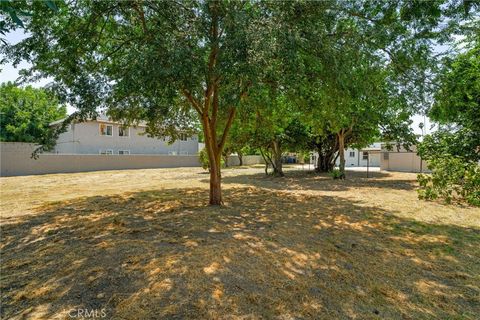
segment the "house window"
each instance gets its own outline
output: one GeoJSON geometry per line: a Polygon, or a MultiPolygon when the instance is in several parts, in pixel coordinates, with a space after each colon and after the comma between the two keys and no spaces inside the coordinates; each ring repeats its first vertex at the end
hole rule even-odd
{"type": "Polygon", "coordinates": [[[180,140],[183,141],[187,141],[187,137],[188,138],[186,134],[185,133],[181,133],[179,137],[180,140]]]}
{"type": "Polygon", "coordinates": [[[104,155],[113,155],[113,150],[111,149],[101,149],[99,152],[99,154],[104,155]]]}
{"type": "Polygon", "coordinates": [[[362,155],[362,159],[364,160],[368,160],[368,152],[363,152],[362,155]]]}
{"type": "Polygon", "coordinates": [[[388,152],[384,152],[383,155],[383,159],[385,160],[389,160],[389,153],[388,152]]]}
{"type": "Polygon", "coordinates": [[[130,133],[130,128],[127,126],[119,126],[119,136],[124,137],[129,137],[130,133]]]}
{"type": "Polygon", "coordinates": [[[130,155],[130,151],[128,150],[119,150],[118,153],[120,155],[130,155]]]}
{"type": "Polygon", "coordinates": [[[354,158],[355,156],[355,152],[354,151],[350,151],[349,156],[349,157],[354,158]]]}
{"type": "Polygon", "coordinates": [[[102,123],[99,125],[100,131],[100,135],[105,136],[112,136],[113,130],[113,126],[111,125],[109,125],[102,123]]]}

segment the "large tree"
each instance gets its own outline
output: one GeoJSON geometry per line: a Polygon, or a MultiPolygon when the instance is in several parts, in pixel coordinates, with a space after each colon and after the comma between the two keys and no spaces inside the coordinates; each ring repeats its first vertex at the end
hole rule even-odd
{"type": "Polygon", "coordinates": [[[227,157],[233,153],[237,154],[239,161],[239,165],[242,166],[243,164],[243,156],[246,155],[255,154],[254,149],[250,147],[249,143],[251,138],[250,133],[251,135],[250,128],[247,123],[248,121],[248,114],[243,117],[237,114],[237,121],[233,124],[224,149],[224,155],[227,157]]]}
{"type": "Polygon", "coordinates": [[[98,109],[106,109],[112,117],[126,121],[147,120],[150,134],[176,136],[179,130],[192,125],[194,114],[201,124],[211,168],[210,173],[210,204],[222,204],[220,163],[222,151],[237,110],[241,106],[253,82],[259,81],[261,72],[272,60],[275,37],[270,34],[275,29],[265,3],[245,1],[186,1],[182,2],[164,1],[80,1],[57,3],[58,11],[54,14],[45,6],[33,3],[32,17],[23,22],[29,37],[18,44],[7,49],[5,53],[17,63],[24,58],[33,64],[31,71],[41,76],[52,76],[55,80],[56,88],[71,103],[79,109],[80,116],[94,117],[98,109]]]}
{"type": "Polygon", "coordinates": [[[410,116],[428,106],[428,97],[433,88],[431,80],[438,61],[435,56],[434,45],[452,42],[452,35],[462,29],[458,22],[477,7],[477,4],[457,1],[420,2],[404,1],[376,2],[350,1],[324,3],[325,9],[322,13],[311,9],[317,5],[308,2],[297,4],[297,9],[290,14],[292,37],[300,48],[295,55],[297,60],[293,66],[297,68],[296,79],[296,98],[304,101],[304,112],[310,124],[314,145],[321,149],[322,162],[331,162],[321,166],[329,169],[334,158],[333,153],[338,149],[340,160],[340,169],[344,169],[343,148],[350,144],[363,145],[381,134],[390,139],[413,141],[411,130],[407,130],[410,116]],[[297,12],[302,12],[302,22],[298,23],[295,19],[297,12]]]}
{"type": "Polygon", "coordinates": [[[429,113],[430,117],[441,125],[439,130],[425,137],[418,149],[420,156],[428,162],[428,166],[432,173],[428,175],[419,175],[420,188],[419,193],[420,197],[428,199],[443,198],[447,203],[455,199],[464,200],[476,206],[480,206],[480,86],[480,33],[477,33],[474,38],[469,41],[465,52],[457,54],[455,57],[446,59],[443,71],[438,77],[439,87],[435,95],[435,101],[429,113]]]}
{"type": "Polygon", "coordinates": [[[434,120],[442,124],[454,124],[460,127],[472,130],[480,133],[480,27],[478,27],[476,36],[466,43],[468,51],[459,54],[453,58],[446,58],[443,71],[439,76],[437,80],[440,84],[435,96],[435,101],[432,107],[429,111],[429,116],[434,120]]]}
{"type": "Polygon", "coordinates": [[[26,142],[42,144],[52,147],[55,143],[54,139],[54,131],[50,125],[51,122],[61,119],[66,117],[66,109],[65,105],[61,105],[56,97],[51,93],[43,89],[35,88],[28,86],[23,88],[15,85],[10,82],[0,84],[0,140],[11,142],[26,142]]]}
{"type": "Polygon", "coordinates": [[[300,90],[309,90],[301,95],[301,99],[306,99],[305,118],[310,127],[311,135],[311,144],[318,152],[317,171],[328,171],[332,169],[335,159],[339,157],[340,178],[345,178],[345,161],[344,150],[349,146],[364,147],[381,136],[381,125],[386,119],[385,114],[393,115],[406,107],[402,99],[397,99],[390,78],[390,72],[383,58],[375,55],[368,51],[361,51],[361,45],[350,42],[338,47],[338,51],[335,55],[335,63],[331,65],[331,74],[316,81],[323,83],[313,90],[309,89],[310,83],[303,84],[300,90]]]}
{"type": "Polygon", "coordinates": [[[432,159],[440,157],[459,157],[468,162],[477,163],[480,159],[480,27],[474,36],[465,42],[466,46],[465,51],[444,59],[444,68],[437,78],[439,85],[436,93],[434,102],[428,113],[430,118],[439,123],[440,129],[432,134],[426,136],[424,141],[420,146],[420,154],[426,159],[432,159]]]}
{"type": "Polygon", "coordinates": [[[249,126],[250,130],[250,145],[261,153],[266,163],[266,174],[269,166],[273,169],[273,175],[281,177],[284,176],[282,161],[283,152],[289,151],[293,152],[301,150],[305,143],[307,136],[306,128],[300,120],[300,113],[297,106],[292,103],[281,89],[277,88],[273,90],[270,88],[256,88],[249,101],[250,105],[248,110],[251,114],[249,126]]]}

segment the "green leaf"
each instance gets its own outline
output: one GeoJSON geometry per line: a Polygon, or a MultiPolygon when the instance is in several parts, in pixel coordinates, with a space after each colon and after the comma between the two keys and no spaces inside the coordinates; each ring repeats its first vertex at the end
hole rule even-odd
{"type": "Polygon", "coordinates": [[[18,25],[22,27],[24,27],[23,23],[18,17],[15,11],[11,10],[13,11],[8,12],[10,13],[10,16],[14,22],[18,25]]]}
{"type": "Polygon", "coordinates": [[[45,0],[45,4],[52,10],[57,11],[59,10],[57,6],[54,1],[50,0],[45,0]]]}

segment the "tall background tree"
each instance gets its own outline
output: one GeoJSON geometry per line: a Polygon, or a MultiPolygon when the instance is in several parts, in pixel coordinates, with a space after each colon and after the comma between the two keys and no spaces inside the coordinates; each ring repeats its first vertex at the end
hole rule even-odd
{"type": "MultiPolygon", "coordinates": [[[[289,36],[298,48],[292,67],[297,68],[295,79],[297,98],[303,100],[304,112],[311,123],[312,144],[317,147],[320,154],[318,168],[329,170],[333,165],[335,151],[342,159],[343,147],[350,145],[364,145],[376,137],[410,145],[416,141],[409,127],[411,115],[425,109],[434,88],[431,81],[439,61],[434,49],[437,44],[447,44],[453,40],[452,36],[463,31],[461,21],[476,14],[477,4],[458,1],[440,2],[414,2],[410,1],[378,2],[351,1],[322,3],[318,6],[314,3],[295,3],[292,10],[285,10],[291,31],[289,36]]],[[[341,158],[341,168],[344,174],[341,158]]]]}
{"type": "Polygon", "coordinates": [[[28,86],[24,88],[15,85],[11,82],[0,84],[0,140],[11,142],[25,142],[41,144],[49,148],[53,147],[55,143],[54,134],[54,130],[49,124],[52,122],[66,117],[66,106],[60,104],[57,98],[52,94],[43,89],[39,89],[28,86]]]}
{"type": "Polygon", "coordinates": [[[467,42],[467,50],[451,58],[446,59],[443,71],[438,77],[439,87],[435,97],[435,101],[429,112],[429,116],[440,124],[440,129],[436,132],[426,136],[424,140],[419,146],[419,154],[428,162],[428,166],[432,171],[432,175],[419,175],[419,181],[421,185],[420,194],[422,198],[431,199],[442,198],[448,202],[455,200],[464,200],[474,205],[480,206],[480,67],[480,27],[474,36],[467,42]]]}
{"type": "Polygon", "coordinates": [[[247,117],[242,117],[241,115],[237,115],[237,119],[232,126],[226,144],[224,148],[224,154],[228,156],[234,153],[236,154],[239,160],[239,165],[242,166],[243,164],[243,156],[246,155],[255,154],[255,152],[250,146],[249,142],[251,137],[247,121],[247,117]]]}
{"type": "Polygon", "coordinates": [[[250,129],[250,145],[259,151],[263,158],[266,164],[266,174],[269,166],[273,169],[272,175],[280,177],[284,175],[282,164],[282,157],[287,150],[293,152],[303,150],[307,135],[306,129],[301,120],[301,115],[298,109],[280,88],[273,89],[264,87],[256,89],[249,99],[250,107],[248,111],[251,114],[249,127],[250,129]]]}

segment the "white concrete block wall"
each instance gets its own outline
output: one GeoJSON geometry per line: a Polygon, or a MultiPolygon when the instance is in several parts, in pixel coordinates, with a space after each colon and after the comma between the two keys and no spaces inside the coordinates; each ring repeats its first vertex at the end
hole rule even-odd
{"type": "Polygon", "coordinates": [[[32,144],[22,143],[0,143],[0,176],[34,175],[38,174],[78,172],[107,170],[134,169],[157,168],[190,167],[199,167],[200,163],[197,155],[178,155],[173,156],[169,155],[122,155],[56,154],[48,153],[40,154],[38,159],[32,159],[31,154],[35,150],[36,146],[32,144]]]}
{"type": "MultiPolygon", "coordinates": [[[[242,161],[243,159],[243,165],[247,165],[264,164],[264,161],[261,155],[247,155],[247,156],[243,156],[242,161]]],[[[240,163],[238,156],[234,155],[228,157],[228,165],[231,166],[238,166],[240,163]]]]}
{"type": "MultiPolygon", "coordinates": [[[[56,173],[64,173],[109,170],[159,168],[194,167],[200,167],[198,155],[168,155],[152,154],[110,155],[88,154],[66,154],[44,153],[40,154],[38,159],[32,159],[31,156],[37,146],[29,143],[3,142],[0,145],[0,176],[11,176],[56,173]]],[[[244,164],[249,165],[263,163],[261,156],[244,156],[244,164]]],[[[238,165],[238,157],[232,155],[229,160],[230,165],[238,165]]]]}

